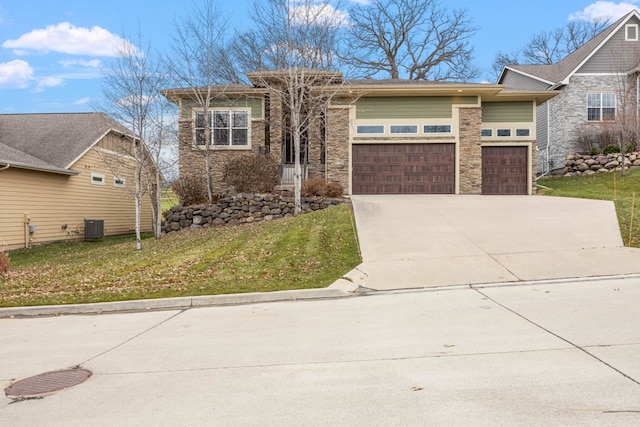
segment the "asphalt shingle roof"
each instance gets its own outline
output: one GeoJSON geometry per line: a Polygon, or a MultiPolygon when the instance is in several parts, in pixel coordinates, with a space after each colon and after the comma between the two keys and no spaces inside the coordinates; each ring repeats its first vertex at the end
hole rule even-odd
{"type": "Polygon", "coordinates": [[[572,53],[568,55],[556,64],[548,65],[507,65],[511,69],[534,76],[552,83],[560,83],[565,79],[599,46],[619,27],[621,23],[627,20],[637,12],[633,10],[612,24],[572,53]]]}
{"type": "Polygon", "coordinates": [[[95,143],[103,135],[111,129],[126,134],[131,133],[126,128],[103,113],[54,113],[50,114],[0,114],[0,161],[21,163],[38,167],[53,167],[61,169],[68,169],[74,160],[95,143]]]}

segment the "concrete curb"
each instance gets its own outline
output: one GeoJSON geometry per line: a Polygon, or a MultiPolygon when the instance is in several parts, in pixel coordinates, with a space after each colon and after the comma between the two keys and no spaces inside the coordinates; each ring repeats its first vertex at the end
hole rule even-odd
{"type": "Polygon", "coordinates": [[[257,293],[230,294],[203,296],[169,298],[81,304],[0,308],[0,318],[50,316],[81,314],[96,314],[126,312],[158,310],[179,310],[199,307],[237,305],[268,302],[347,298],[353,295],[357,288],[341,283],[332,285],[328,288],[293,290],[257,293]]]}

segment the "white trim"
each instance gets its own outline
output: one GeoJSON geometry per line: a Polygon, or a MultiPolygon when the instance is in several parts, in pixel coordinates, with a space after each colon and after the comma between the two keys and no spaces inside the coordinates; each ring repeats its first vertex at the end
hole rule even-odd
{"type": "Polygon", "coordinates": [[[90,184],[104,186],[105,184],[105,180],[106,178],[104,174],[93,172],[91,172],[90,177],[90,184]],[[100,178],[97,181],[96,178],[100,178]]]}
{"type": "Polygon", "coordinates": [[[635,9],[627,15],[626,19],[621,22],[618,27],[611,31],[609,35],[585,57],[583,61],[578,64],[560,83],[564,84],[568,84],[571,77],[576,74],[577,70],[583,67],[607,42],[625,26],[631,17],[634,16],[640,20],[640,16],[635,9]]]}
{"type": "Polygon", "coordinates": [[[625,24],[625,41],[637,41],[639,40],[638,31],[638,25],[636,24],[625,24]],[[634,28],[635,32],[635,37],[633,38],[627,37],[629,36],[628,29],[631,29],[629,28],[634,28]]]}
{"type": "MultiPolygon", "coordinates": [[[[192,140],[191,145],[193,149],[206,150],[204,149],[217,150],[251,150],[252,146],[252,128],[253,118],[250,116],[252,111],[250,107],[209,107],[208,112],[212,115],[214,111],[232,112],[237,111],[241,111],[247,113],[247,145],[213,145],[209,140],[207,144],[200,145],[196,144],[196,117],[198,113],[202,113],[205,111],[201,108],[192,108],[192,140]]],[[[211,127],[211,138],[213,138],[213,117],[211,117],[209,123],[211,127]]],[[[230,139],[232,136],[232,131],[230,134],[230,139]]],[[[262,108],[264,111],[264,104],[262,108]]]]}
{"type": "Polygon", "coordinates": [[[93,147],[93,150],[105,154],[130,160],[136,160],[134,156],[126,154],[120,153],[110,150],[99,147],[93,147]]]}
{"type": "Polygon", "coordinates": [[[113,186],[119,188],[125,188],[126,186],[126,179],[123,177],[113,176],[113,186]],[[120,181],[122,182],[117,182],[120,181]]]}
{"type": "Polygon", "coordinates": [[[546,84],[553,85],[556,83],[547,80],[528,73],[512,68],[508,66],[505,66],[502,73],[498,80],[498,85],[502,79],[504,75],[506,70],[512,71],[513,72],[524,76],[541,82],[546,84]]]}
{"type": "Polygon", "coordinates": [[[78,161],[88,152],[93,148],[98,148],[94,147],[103,140],[108,134],[112,132],[118,135],[124,136],[133,139],[133,135],[123,134],[122,132],[112,128],[109,128],[83,151],[83,152],[69,163],[66,167],[67,170],[74,164],[78,161]]]}

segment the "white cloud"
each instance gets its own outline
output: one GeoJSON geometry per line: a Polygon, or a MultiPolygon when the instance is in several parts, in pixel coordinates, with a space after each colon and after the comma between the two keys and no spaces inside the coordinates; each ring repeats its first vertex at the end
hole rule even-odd
{"type": "Polygon", "coordinates": [[[14,49],[14,53],[21,55],[31,51],[43,53],[55,52],[76,55],[103,56],[117,56],[119,48],[127,41],[103,28],[96,26],[90,28],[77,27],[67,22],[51,25],[43,29],[36,29],[22,35],[17,40],[8,40],[3,43],[2,47],[14,49]]]}
{"type": "Polygon", "coordinates": [[[592,21],[599,18],[602,19],[611,19],[612,21],[616,20],[631,11],[632,9],[637,8],[640,1],[632,0],[629,2],[597,1],[589,5],[582,10],[571,14],[568,20],[575,20],[592,21]]]}
{"type": "Polygon", "coordinates": [[[0,63],[0,88],[24,88],[28,87],[33,77],[33,68],[26,62],[22,60],[14,60],[6,63],[0,63]]]}
{"type": "Polygon", "coordinates": [[[83,97],[85,98],[81,98],[73,102],[73,105],[85,105],[89,103],[90,103],[91,99],[88,97],[83,97]]]}
{"type": "Polygon", "coordinates": [[[54,87],[60,86],[64,84],[64,80],[62,78],[58,77],[45,77],[47,78],[38,79],[37,87],[34,90],[36,93],[44,91],[45,88],[54,87]]]}
{"type": "Polygon", "coordinates": [[[64,60],[59,62],[62,66],[66,68],[76,66],[91,68],[99,68],[103,62],[97,59],[93,59],[91,60],[64,60]]]}
{"type": "Polygon", "coordinates": [[[309,23],[319,23],[334,26],[346,26],[349,22],[349,15],[347,11],[336,9],[331,5],[323,3],[315,5],[311,4],[306,4],[292,8],[289,13],[293,22],[302,24],[309,23]]]}

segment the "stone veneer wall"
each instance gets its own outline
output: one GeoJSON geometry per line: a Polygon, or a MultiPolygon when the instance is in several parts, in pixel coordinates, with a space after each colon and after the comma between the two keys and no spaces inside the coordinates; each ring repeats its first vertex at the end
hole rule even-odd
{"type": "MultiPolygon", "coordinates": [[[[219,199],[217,203],[209,205],[198,205],[185,207],[179,206],[173,207],[166,215],[166,219],[161,226],[164,233],[169,233],[187,229],[197,229],[215,226],[234,225],[274,220],[293,216],[294,206],[293,198],[270,194],[239,194],[219,199]]],[[[309,198],[301,198],[302,213],[306,213],[350,202],[349,199],[309,198]]]]}
{"type": "MultiPolygon", "coordinates": [[[[576,134],[581,125],[587,122],[587,93],[616,93],[618,84],[617,77],[612,75],[576,75],[571,77],[569,85],[563,89],[559,95],[549,100],[549,152],[550,170],[563,171],[567,157],[576,151],[576,134]]],[[[545,161],[546,153],[538,152],[538,161],[545,161]]],[[[631,91],[635,94],[635,90],[631,91]]]]}
{"type": "MultiPolygon", "coordinates": [[[[223,169],[224,165],[230,158],[247,154],[255,153],[259,153],[260,147],[264,145],[264,135],[265,129],[264,124],[264,120],[251,120],[251,149],[220,149],[216,148],[211,150],[211,160],[214,190],[217,192],[223,192],[229,190],[230,186],[223,182],[223,169]]],[[[206,176],[205,171],[205,155],[202,149],[193,146],[193,125],[192,120],[181,119],[179,123],[179,168],[181,176],[188,175],[199,177],[204,181],[206,176]]]]}
{"type": "Polygon", "coordinates": [[[481,134],[482,112],[481,107],[475,108],[459,108],[459,150],[460,154],[459,171],[459,186],[460,194],[481,194],[482,172],[481,143],[481,134]]]}
{"type": "Polygon", "coordinates": [[[350,125],[350,109],[347,107],[334,107],[328,109],[326,120],[326,181],[339,183],[347,194],[349,191],[349,171],[350,147],[349,143],[350,125]]]}

